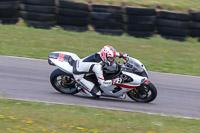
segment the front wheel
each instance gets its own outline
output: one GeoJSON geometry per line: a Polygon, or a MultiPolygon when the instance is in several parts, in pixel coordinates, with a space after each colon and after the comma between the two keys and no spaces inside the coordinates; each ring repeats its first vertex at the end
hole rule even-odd
{"type": "Polygon", "coordinates": [[[157,90],[155,86],[150,82],[149,84],[143,84],[137,88],[128,92],[127,95],[132,99],[138,102],[144,103],[148,103],[154,100],[157,96],[157,90]]]}
{"type": "Polygon", "coordinates": [[[59,69],[54,70],[51,74],[50,79],[50,81],[51,83],[54,88],[58,91],[65,94],[73,94],[78,93],[78,91],[75,87],[75,82],[73,76],[74,75],[69,74],[64,72],[59,69]]]}

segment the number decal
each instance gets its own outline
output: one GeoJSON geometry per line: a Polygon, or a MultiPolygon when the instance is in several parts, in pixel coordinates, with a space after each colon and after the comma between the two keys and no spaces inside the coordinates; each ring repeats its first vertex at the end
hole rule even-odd
{"type": "Polygon", "coordinates": [[[62,62],[64,61],[64,57],[65,55],[61,53],[59,53],[59,55],[58,60],[62,62]]]}

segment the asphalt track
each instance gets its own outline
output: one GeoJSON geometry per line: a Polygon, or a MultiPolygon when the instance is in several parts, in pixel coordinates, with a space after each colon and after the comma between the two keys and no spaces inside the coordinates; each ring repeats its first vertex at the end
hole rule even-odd
{"type": "Polygon", "coordinates": [[[48,65],[47,61],[43,60],[39,60],[22,58],[10,57],[4,56],[0,56],[0,97],[12,99],[19,99],[31,101],[37,101],[55,103],[70,105],[77,105],[90,107],[111,109],[128,111],[153,113],[157,114],[177,116],[193,118],[200,118],[200,77],[190,76],[184,75],[170,74],[155,72],[149,72],[150,79],[155,85],[157,87],[158,93],[156,100],[151,103],[144,104],[135,102],[128,98],[126,99],[118,99],[114,98],[102,97],[98,100],[94,100],[80,95],[65,95],[60,93],[53,89],[49,81],[49,77],[51,72],[56,68],[48,65]]]}

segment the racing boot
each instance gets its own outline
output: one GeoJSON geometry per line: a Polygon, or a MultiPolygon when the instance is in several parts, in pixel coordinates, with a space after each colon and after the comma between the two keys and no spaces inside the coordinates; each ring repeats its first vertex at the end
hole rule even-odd
{"type": "Polygon", "coordinates": [[[101,94],[100,87],[98,86],[94,86],[90,92],[93,96],[93,98],[97,99],[98,98],[99,98],[101,94]]]}

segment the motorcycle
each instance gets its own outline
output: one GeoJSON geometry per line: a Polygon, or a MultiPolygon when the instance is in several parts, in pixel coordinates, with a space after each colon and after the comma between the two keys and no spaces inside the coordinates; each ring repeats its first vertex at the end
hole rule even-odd
{"type": "MultiPolygon", "coordinates": [[[[136,59],[131,57],[127,57],[123,64],[119,64],[120,68],[117,72],[113,74],[107,73],[104,72],[104,76],[105,80],[121,77],[124,81],[120,84],[118,84],[112,85],[106,88],[100,87],[101,88],[102,96],[121,98],[125,98],[127,94],[129,96],[128,97],[137,102],[146,103],[148,103],[154,100],[157,96],[157,90],[153,83],[149,81],[147,71],[145,67],[140,61],[136,59]]],[[[73,76],[73,65],[75,61],[80,60],[80,59],[76,54],[68,52],[53,52],[48,55],[48,64],[58,67],[51,73],[50,77],[50,81],[53,87],[58,91],[65,94],[75,94],[79,92],[87,96],[92,96],[90,92],[82,86],[83,89],[77,89],[76,84],[77,86],[77,83],[73,76]]],[[[95,74],[90,74],[86,76],[95,79],[95,74]]],[[[94,80],[95,84],[99,85],[97,81],[98,80],[94,80]]]]}

